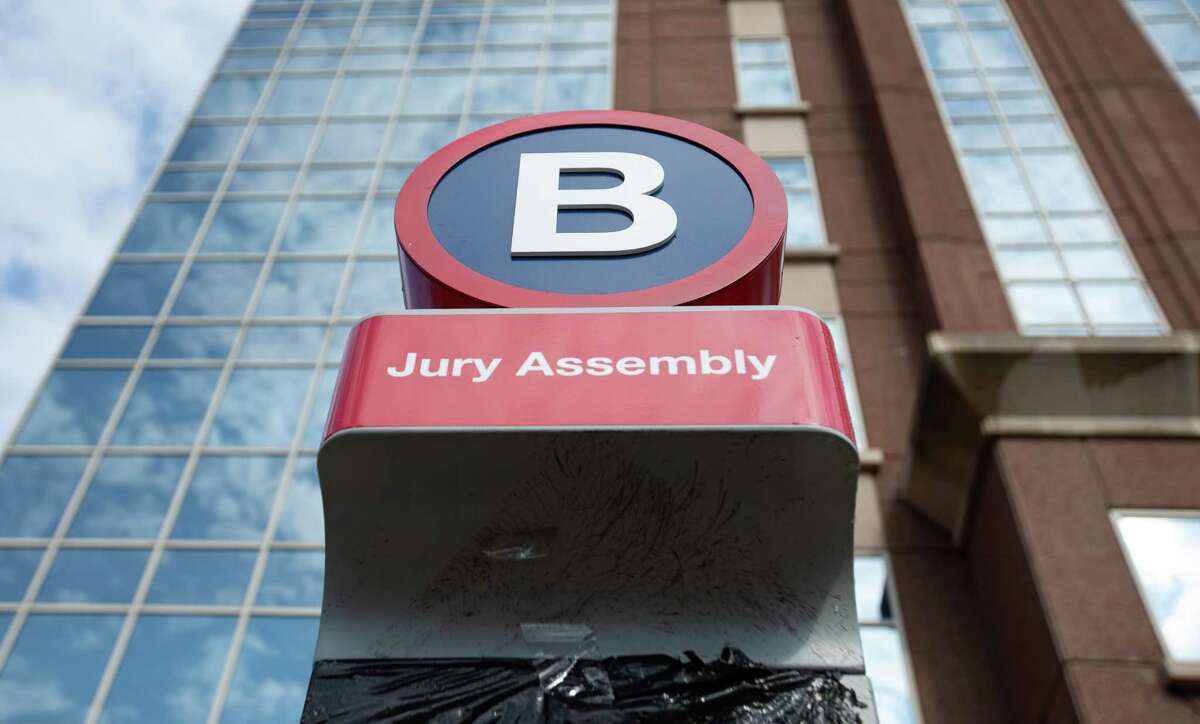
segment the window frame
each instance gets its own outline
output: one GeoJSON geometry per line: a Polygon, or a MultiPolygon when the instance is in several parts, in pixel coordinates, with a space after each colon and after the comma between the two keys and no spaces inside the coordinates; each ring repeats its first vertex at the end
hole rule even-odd
{"type": "Polygon", "coordinates": [[[1194,660],[1178,659],[1172,655],[1170,647],[1159,620],[1152,608],[1149,593],[1143,582],[1133,559],[1132,552],[1120,530],[1119,522],[1123,518],[1172,518],[1195,519],[1200,526],[1200,510],[1191,509],[1139,508],[1118,508],[1108,511],[1113,533],[1121,550],[1126,567],[1136,589],[1144,611],[1151,625],[1162,653],[1162,665],[1166,678],[1173,684],[1194,689],[1200,686],[1200,657],[1194,660]]]}
{"type": "MultiPolygon", "coordinates": [[[[737,110],[742,111],[773,110],[801,110],[806,107],[800,89],[796,72],[790,37],[782,32],[778,34],[740,35],[731,37],[731,51],[737,100],[737,110]],[[781,42],[785,51],[790,88],[795,100],[789,103],[775,104],[751,102],[747,99],[742,76],[743,63],[738,55],[739,44],[746,41],[752,42],[774,40],[781,42]]],[[[758,61],[751,64],[765,66],[779,63],[784,61],[758,61]]]]}

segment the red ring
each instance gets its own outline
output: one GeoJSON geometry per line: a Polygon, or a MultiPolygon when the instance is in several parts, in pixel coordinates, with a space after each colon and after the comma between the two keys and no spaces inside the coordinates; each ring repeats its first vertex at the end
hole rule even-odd
{"type": "Polygon", "coordinates": [[[653,306],[674,306],[694,301],[721,290],[750,274],[782,244],[786,228],[787,206],[785,193],[775,173],[761,158],[734,139],[700,125],[659,115],[628,111],[566,111],[515,119],[478,130],[441,148],[413,170],[399,194],[395,205],[394,222],[400,251],[427,276],[467,296],[498,307],[653,306]],[[729,163],[741,176],[751,192],[753,206],[752,217],[745,234],[729,252],[709,266],[682,279],[634,291],[594,294],[573,294],[535,290],[512,285],[484,275],[458,261],[439,243],[428,222],[428,203],[435,186],[451,168],[476,151],[514,136],[546,129],[581,125],[626,127],[656,131],[694,143],[729,163]]]}

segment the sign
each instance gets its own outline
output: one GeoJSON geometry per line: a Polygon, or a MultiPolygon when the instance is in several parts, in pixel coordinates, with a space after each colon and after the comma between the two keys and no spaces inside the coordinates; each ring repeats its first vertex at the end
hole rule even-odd
{"type": "Polygon", "coordinates": [[[763,665],[861,671],[862,661],[853,607],[851,526],[858,458],[831,337],[819,318],[801,309],[778,307],[608,309],[604,310],[451,310],[370,317],[352,330],[318,462],[327,531],[326,581],[317,660],[388,658],[602,656],[718,651],[732,644],[763,665]]]}
{"type": "Polygon", "coordinates": [[[737,141],[699,125],[655,115],[622,111],[588,111],[545,114],[506,122],[474,132],[436,152],[413,171],[397,199],[395,217],[406,301],[408,308],[663,306],[687,304],[769,304],[778,303],[786,222],[786,197],[771,167],[737,141]]]}

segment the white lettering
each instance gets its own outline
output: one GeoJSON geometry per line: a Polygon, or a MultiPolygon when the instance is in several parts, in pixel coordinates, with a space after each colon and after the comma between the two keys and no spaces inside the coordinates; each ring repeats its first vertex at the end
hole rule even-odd
{"type": "Polygon", "coordinates": [[[625,255],[650,250],[668,242],[676,234],[678,219],[674,209],[663,199],[649,195],[661,189],[665,179],[665,171],[659,162],[645,155],[622,152],[581,152],[577,153],[524,153],[520,155],[510,254],[521,256],[625,255]],[[562,209],[609,209],[625,212],[633,222],[623,229],[605,232],[557,232],[558,212],[562,209]],[[614,187],[594,189],[560,189],[560,177],[563,172],[611,172],[622,176],[622,182],[614,187]]]}
{"type": "Polygon", "coordinates": [[[544,354],[540,352],[531,352],[517,371],[516,376],[522,377],[531,372],[535,371],[540,372],[546,376],[554,377],[554,372],[544,354]]]}
{"type": "Polygon", "coordinates": [[[473,378],[472,382],[478,383],[485,382],[489,379],[498,367],[503,358],[493,358],[490,362],[485,364],[484,360],[476,358],[474,361],[478,371],[478,375],[473,378]]]}
{"type": "Polygon", "coordinates": [[[720,355],[711,355],[708,350],[702,349],[700,352],[700,363],[702,375],[724,375],[729,373],[732,368],[732,364],[727,357],[720,355]],[[720,368],[715,367],[713,363],[720,363],[720,368]]]}
{"type": "Polygon", "coordinates": [[[761,361],[755,355],[747,355],[749,361],[755,368],[758,372],[750,378],[756,380],[764,379],[769,375],[776,360],[776,355],[767,355],[766,359],[761,361]]]}
{"type": "Polygon", "coordinates": [[[607,357],[592,357],[587,360],[587,373],[592,376],[610,376],[613,372],[613,367],[612,360],[607,357]]]}
{"type": "Polygon", "coordinates": [[[668,367],[668,375],[679,375],[679,367],[682,363],[687,369],[687,374],[692,375],[696,374],[696,364],[694,359],[689,356],[681,356],[677,357],[651,357],[649,361],[650,375],[659,375],[661,365],[665,363],[668,367]]]}
{"type": "Polygon", "coordinates": [[[643,359],[636,357],[623,357],[617,361],[616,365],[618,373],[628,376],[640,376],[645,369],[646,364],[643,359]]]}

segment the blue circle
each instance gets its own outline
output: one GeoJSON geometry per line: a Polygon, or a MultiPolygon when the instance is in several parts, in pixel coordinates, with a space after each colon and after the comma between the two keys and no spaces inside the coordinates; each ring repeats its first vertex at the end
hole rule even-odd
{"type": "MultiPolygon", "coordinates": [[[[473,153],[450,169],[435,187],[428,204],[429,226],[440,244],[462,264],[486,276],[519,287],[546,292],[586,294],[630,292],[674,282],[706,269],[733,249],[746,233],[754,210],[749,186],[729,163],[697,144],[663,133],[622,127],[578,126],[545,129],[505,139],[473,153]],[[643,154],[658,161],[666,171],[662,189],[655,194],[673,207],[679,221],[675,237],[661,246],[645,252],[618,256],[512,257],[511,242],[519,160],[522,153],[559,153],[563,152],[623,152],[643,154]]],[[[631,224],[628,215],[608,210],[559,210],[559,232],[612,231],[631,224]]],[[[571,173],[560,177],[560,188],[602,188],[620,183],[616,175],[571,173]]]]}

